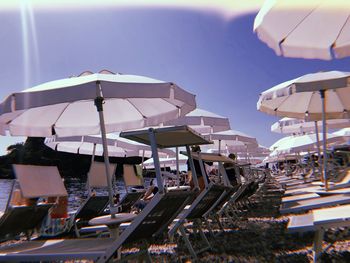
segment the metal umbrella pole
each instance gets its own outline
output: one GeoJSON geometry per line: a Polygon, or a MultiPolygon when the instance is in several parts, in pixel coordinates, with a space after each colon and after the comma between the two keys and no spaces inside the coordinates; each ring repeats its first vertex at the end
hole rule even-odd
{"type": "MultiPolygon", "coordinates": [[[[91,158],[91,163],[90,168],[94,160],[95,156],[96,147],[96,143],[94,143],[93,146],[93,150],[91,158]]],[[[87,182],[88,190],[88,197],[92,196],[91,195],[91,189],[89,181],[89,173],[88,176],[87,182]]]]}
{"type": "Polygon", "coordinates": [[[177,186],[181,185],[180,184],[180,180],[179,167],[179,150],[177,146],[176,148],[176,172],[177,182],[177,186]]]}
{"type": "MultiPolygon", "coordinates": [[[[321,164],[321,155],[320,144],[319,133],[317,121],[315,121],[315,129],[317,144],[318,161],[318,163],[319,167],[321,164]]],[[[322,175],[321,178],[322,182],[324,178],[323,177],[322,175]]]]}
{"type": "Polygon", "coordinates": [[[101,86],[100,81],[96,81],[96,95],[97,95],[94,101],[99,115],[101,133],[103,148],[103,153],[104,157],[105,169],[107,180],[108,189],[109,201],[111,217],[115,219],[115,215],[114,206],[112,185],[110,171],[109,169],[110,167],[108,152],[106,133],[104,117],[103,112],[103,104],[104,100],[101,86]]]}
{"type": "Polygon", "coordinates": [[[326,126],[326,118],[325,113],[326,109],[325,96],[325,90],[319,90],[320,93],[322,105],[322,120],[323,138],[323,174],[325,187],[326,191],[328,189],[327,174],[327,151],[326,147],[327,143],[326,126]]]}

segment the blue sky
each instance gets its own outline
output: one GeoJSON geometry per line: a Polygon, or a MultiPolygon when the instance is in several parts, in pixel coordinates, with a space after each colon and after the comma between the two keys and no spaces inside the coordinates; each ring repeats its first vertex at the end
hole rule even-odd
{"type": "MultiPolygon", "coordinates": [[[[76,75],[86,70],[97,71],[104,69],[129,74],[143,75],[163,80],[173,81],[183,88],[197,95],[197,105],[202,108],[230,118],[231,127],[256,137],[261,145],[269,146],[282,136],[270,132],[270,125],[279,118],[256,111],[256,103],[261,92],[281,82],[312,72],[332,70],[350,71],[350,59],[345,59],[328,61],[285,58],[276,56],[273,51],[260,41],[252,31],[254,18],[258,10],[229,17],[223,15],[219,12],[210,12],[195,8],[163,7],[125,7],[109,6],[104,8],[71,8],[50,10],[33,8],[32,21],[28,12],[22,13],[22,24],[20,8],[13,8],[0,11],[0,34],[1,38],[0,61],[0,97],[3,98],[12,92],[21,90],[44,82],[76,75]]],[[[3,136],[0,141],[0,153],[15,140],[3,136]]]]}

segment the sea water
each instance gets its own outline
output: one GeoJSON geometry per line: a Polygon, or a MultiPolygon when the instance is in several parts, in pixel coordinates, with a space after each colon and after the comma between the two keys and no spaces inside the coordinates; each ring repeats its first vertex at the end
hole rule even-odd
{"type": "MultiPolygon", "coordinates": [[[[64,183],[68,193],[68,212],[76,211],[85,199],[86,200],[88,193],[86,182],[86,179],[74,178],[65,178],[64,183]]],[[[7,203],[10,195],[12,185],[14,180],[0,179],[0,212],[3,212],[6,208],[7,203]]],[[[123,185],[123,181],[124,180],[120,179],[115,181],[114,189],[117,189],[122,198],[125,193],[125,189],[123,185]]],[[[108,195],[107,189],[96,189],[97,195],[108,195]]]]}

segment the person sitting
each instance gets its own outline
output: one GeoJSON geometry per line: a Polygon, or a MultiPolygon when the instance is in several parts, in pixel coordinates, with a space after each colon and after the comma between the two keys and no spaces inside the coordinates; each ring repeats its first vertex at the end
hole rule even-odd
{"type": "MultiPolygon", "coordinates": [[[[202,172],[200,164],[200,161],[197,159],[193,159],[194,166],[198,181],[198,186],[199,184],[200,191],[204,190],[205,186],[204,178],[202,172]]],[[[193,177],[191,167],[189,164],[189,161],[187,161],[188,173],[187,172],[188,176],[187,180],[192,190],[194,187],[193,177]]],[[[200,146],[196,145],[191,147],[191,151],[194,153],[200,153],[201,149],[200,146]]],[[[205,174],[204,176],[206,176],[205,174]]]]}
{"type": "Polygon", "coordinates": [[[115,205],[116,203],[116,205],[119,204],[120,200],[120,194],[119,193],[115,193],[113,197],[113,201],[115,205]]]}
{"type": "MultiPolygon", "coordinates": [[[[224,167],[226,171],[227,176],[232,186],[238,185],[237,177],[236,172],[236,164],[234,163],[224,163],[224,167]]],[[[234,161],[236,160],[236,155],[234,153],[230,153],[228,157],[234,161]]]]}
{"type": "Polygon", "coordinates": [[[12,194],[10,204],[12,206],[31,206],[36,205],[37,202],[39,198],[27,198],[23,197],[22,193],[20,189],[15,189],[12,194]]]}
{"type": "Polygon", "coordinates": [[[142,210],[148,203],[158,191],[159,190],[158,187],[156,179],[152,178],[150,182],[150,184],[147,190],[142,198],[136,202],[135,201],[134,207],[137,208],[138,211],[142,210]]]}

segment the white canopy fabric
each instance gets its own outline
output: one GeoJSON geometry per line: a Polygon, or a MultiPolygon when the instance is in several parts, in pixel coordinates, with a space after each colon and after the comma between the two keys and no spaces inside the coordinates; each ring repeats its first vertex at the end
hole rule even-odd
{"type": "Polygon", "coordinates": [[[41,137],[57,135],[62,137],[66,136],[100,134],[102,137],[106,176],[108,185],[109,201],[111,216],[115,218],[112,183],[109,167],[109,160],[106,133],[110,132],[156,125],[184,115],[196,108],[195,96],[180,88],[176,84],[140,76],[116,74],[105,70],[98,73],[85,72],[75,77],[48,82],[26,90],[9,95],[0,105],[0,133],[9,130],[11,135],[41,137]]]}
{"type": "Polygon", "coordinates": [[[235,153],[240,152],[247,151],[247,144],[241,141],[235,140],[224,140],[222,144],[221,145],[221,141],[217,140],[213,140],[214,144],[215,145],[206,145],[202,146],[202,150],[205,152],[210,153],[219,153],[219,145],[220,147],[220,153],[223,154],[235,153]],[[220,141],[220,146],[219,144],[220,141]]]}
{"type": "MultiPolygon", "coordinates": [[[[248,158],[248,162],[253,165],[262,163],[264,159],[267,156],[249,156],[248,158]]],[[[247,162],[247,158],[245,157],[238,156],[237,159],[237,163],[239,164],[243,164],[247,162]]]]}
{"type": "Polygon", "coordinates": [[[282,55],[288,57],[316,58],[328,60],[332,59],[333,55],[338,58],[342,58],[350,55],[350,1],[345,0],[267,0],[256,17],[254,23],[254,30],[257,34],[259,38],[275,51],[277,55],[282,55]]]}
{"type": "MultiPolygon", "coordinates": [[[[317,141],[316,134],[304,134],[306,135],[295,136],[291,136],[285,137],[279,140],[275,143],[274,144],[274,152],[281,154],[284,153],[295,153],[305,151],[312,151],[316,150],[317,146],[316,143],[317,141]]],[[[344,141],[340,139],[334,135],[330,134],[327,134],[327,142],[328,144],[340,142],[344,141]]]]}
{"type": "MultiPolygon", "coordinates": [[[[95,152],[95,154],[94,151],[94,144],[92,143],[87,142],[69,141],[62,142],[52,141],[54,142],[49,142],[45,143],[47,146],[54,150],[56,150],[62,152],[74,153],[81,154],[90,155],[94,154],[98,156],[103,156],[103,148],[102,144],[96,145],[95,152]]],[[[111,157],[120,157],[135,156],[132,151],[128,151],[120,147],[112,146],[108,145],[108,155],[111,157]]]]}
{"type": "Polygon", "coordinates": [[[251,155],[256,156],[260,156],[267,155],[271,152],[270,151],[267,147],[260,145],[257,146],[257,147],[254,145],[249,145],[248,143],[246,152],[250,154],[251,155]]]}
{"type": "Polygon", "coordinates": [[[223,132],[218,132],[210,134],[211,141],[212,140],[221,140],[223,145],[226,144],[224,145],[230,146],[230,144],[234,145],[237,143],[234,141],[240,141],[244,143],[251,144],[256,144],[257,146],[257,142],[256,138],[253,137],[242,132],[234,130],[230,129],[232,130],[221,131],[223,132]]]}
{"type": "Polygon", "coordinates": [[[331,134],[339,137],[344,137],[346,139],[350,139],[350,127],[346,128],[344,128],[340,130],[333,133],[331,134]]]}
{"type": "Polygon", "coordinates": [[[9,95],[0,105],[0,130],[3,134],[7,128],[11,135],[44,137],[56,134],[61,136],[100,134],[100,121],[94,102],[101,90],[104,100],[104,114],[106,131],[111,132],[157,125],[163,122],[185,115],[196,107],[195,96],[180,88],[175,84],[141,76],[116,74],[105,71],[94,74],[90,72],[84,73],[79,76],[48,82],[26,90],[9,95]]]}
{"type": "Polygon", "coordinates": [[[197,108],[184,116],[167,122],[163,125],[188,125],[197,132],[202,134],[223,131],[230,129],[230,124],[228,118],[216,114],[202,109],[197,108]]]}
{"type": "MultiPolygon", "coordinates": [[[[171,157],[167,158],[159,158],[160,165],[162,166],[166,166],[175,167],[176,165],[176,161],[177,161],[176,157],[171,157]]],[[[149,169],[154,168],[154,163],[153,158],[151,158],[142,163],[146,169],[149,169]]],[[[179,154],[178,161],[180,165],[182,164],[186,164],[188,157],[182,154],[179,154]]]]}
{"type": "MultiPolygon", "coordinates": [[[[264,157],[270,154],[270,151],[266,147],[258,146],[250,144],[246,144],[242,142],[236,140],[237,144],[238,145],[232,146],[227,146],[223,149],[221,149],[221,154],[226,154],[235,153],[238,157],[247,158],[247,156],[252,157],[264,157]]],[[[217,153],[219,152],[218,148],[206,147],[202,147],[205,152],[210,153],[217,153]]]]}
{"type": "Polygon", "coordinates": [[[350,118],[350,86],[347,84],[350,83],[350,72],[330,71],[328,72],[323,72],[308,74],[292,80],[290,80],[275,86],[261,93],[257,105],[257,109],[263,112],[274,115],[308,120],[322,120],[322,106],[321,97],[318,91],[325,90],[326,106],[326,119],[343,119],[350,118]]]}
{"type": "MultiPolygon", "coordinates": [[[[298,134],[315,131],[315,122],[306,122],[305,120],[285,117],[274,123],[271,127],[271,131],[273,132],[286,134],[290,134],[294,133],[298,134]]],[[[350,119],[335,119],[331,120],[327,120],[326,123],[327,127],[331,129],[336,129],[350,127],[350,119]]],[[[317,121],[317,125],[318,129],[322,129],[322,123],[317,121]]]]}
{"type": "MultiPolygon", "coordinates": [[[[215,146],[218,150],[217,152],[224,153],[225,153],[236,152],[234,153],[240,152],[247,151],[248,144],[251,148],[258,147],[257,139],[253,137],[246,134],[242,132],[234,130],[225,130],[227,131],[223,131],[214,133],[211,133],[207,135],[205,135],[213,141],[215,146]]],[[[211,151],[215,152],[217,151],[213,150],[211,151]]]]}
{"type": "MultiPolygon", "coordinates": [[[[88,136],[79,136],[61,137],[57,137],[47,138],[45,144],[49,147],[55,150],[65,152],[84,154],[90,155],[94,154],[99,156],[103,156],[103,149],[102,140],[101,136],[95,135],[88,136]],[[95,146],[95,154],[94,151],[94,144],[95,146]]],[[[111,133],[106,135],[107,139],[108,148],[108,152],[109,156],[116,157],[142,156],[148,158],[152,157],[152,151],[150,146],[133,141],[122,138],[117,134],[111,133]]],[[[163,158],[175,156],[175,152],[169,149],[159,149],[158,152],[159,156],[163,158]]]]}

